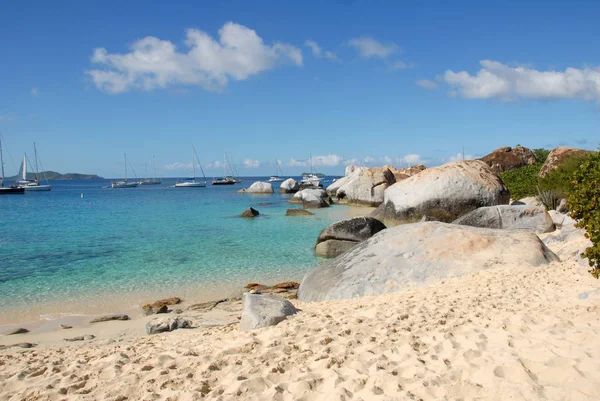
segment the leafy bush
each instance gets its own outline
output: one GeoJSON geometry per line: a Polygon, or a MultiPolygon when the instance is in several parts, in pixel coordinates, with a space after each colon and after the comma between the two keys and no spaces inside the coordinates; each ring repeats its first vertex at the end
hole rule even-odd
{"type": "Polygon", "coordinates": [[[587,257],[589,264],[592,269],[589,271],[597,280],[600,276],[600,152],[596,152],[584,160],[574,173],[571,183],[572,187],[568,201],[568,205],[571,211],[570,214],[577,222],[576,226],[586,230],[586,237],[591,240],[592,246],[588,248],[581,255],[582,258],[587,257]]]}
{"type": "Polygon", "coordinates": [[[542,164],[545,162],[549,155],[551,151],[547,149],[541,148],[536,148],[538,149],[533,149],[533,152],[537,160],[537,163],[542,164]]]}
{"type": "Polygon", "coordinates": [[[558,205],[561,199],[568,198],[572,189],[572,182],[575,171],[577,171],[582,162],[587,158],[587,155],[576,155],[564,160],[557,169],[547,173],[545,177],[538,179],[538,190],[540,199],[545,206],[549,209],[555,209],[558,205]]]}
{"type": "Polygon", "coordinates": [[[541,168],[541,164],[528,165],[515,170],[507,171],[500,173],[500,177],[504,184],[508,188],[513,199],[520,199],[526,197],[538,195],[538,174],[541,168]]]}

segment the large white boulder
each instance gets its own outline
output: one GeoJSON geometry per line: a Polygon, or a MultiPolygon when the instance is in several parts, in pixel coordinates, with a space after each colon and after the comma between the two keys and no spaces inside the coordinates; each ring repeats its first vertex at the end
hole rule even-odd
{"type": "Polygon", "coordinates": [[[273,295],[252,294],[247,292],[243,294],[243,307],[240,324],[241,331],[247,331],[269,326],[273,326],[293,315],[297,312],[297,309],[288,301],[273,295]]]}
{"type": "Polygon", "coordinates": [[[296,193],[288,202],[302,204],[304,208],[316,208],[329,207],[328,199],[329,197],[326,192],[326,191],[320,188],[315,188],[313,189],[304,189],[296,193]]]}
{"type": "Polygon", "coordinates": [[[559,259],[556,255],[545,246],[535,233],[489,229],[435,222],[422,223],[407,224],[385,229],[329,262],[320,265],[305,276],[299,288],[298,298],[303,301],[323,301],[345,299],[401,291],[408,288],[423,286],[449,278],[457,277],[487,269],[508,266],[513,266],[519,269],[543,265],[559,259]]]}
{"type": "Polygon", "coordinates": [[[499,205],[479,208],[462,216],[452,223],[456,224],[478,227],[501,229],[530,231],[537,233],[545,233],[554,231],[555,226],[552,218],[544,208],[524,205],[499,205]]]}
{"type": "Polygon", "coordinates": [[[432,217],[444,222],[451,222],[463,215],[480,207],[508,204],[510,199],[510,193],[501,180],[484,162],[475,160],[451,162],[441,166],[424,170],[417,174],[393,185],[384,192],[383,204],[374,212],[373,217],[378,218],[388,224],[409,223],[419,221],[424,216],[432,217]]]}
{"type": "Polygon", "coordinates": [[[249,188],[240,190],[239,192],[242,193],[267,194],[271,194],[275,192],[274,191],[271,183],[269,182],[265,182],[257,181],[252,184],[249,188]]]}
{"type": "Polygon", "coordinates": [[[337,180],[328,186],[326,190],[328,194],[333,196],[337,195],[338,189],[347,184],[360,175],[367,167],[355,166],[347,166],[345,172],[345,176],[337,180]]]}
{"type": "Polygon", "coordinates": [[[294,193],[298,191],[299,187],[299,183],[295,180],[293,178],[289,178],[287,179],[281,183],[279,190],[280,193],[294,193]]]}
{"type": "Polygon", "coordinates": [[[378,206],[384,201],[384,191],[396,182],[394,175],[387,166],[382,168],[369,168],[364,170],[355,177],[349,180],[337,190],[336,194],[338,198],[347,200],[349,204],[372,206],[378,206]]]}

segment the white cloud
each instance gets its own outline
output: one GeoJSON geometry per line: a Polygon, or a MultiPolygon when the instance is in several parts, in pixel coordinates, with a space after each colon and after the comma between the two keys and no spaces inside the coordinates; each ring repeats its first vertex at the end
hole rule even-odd
{"type": "Polygon", "coordinates": [[[438,83],[432,80],[431,80],[421,79],[423,80],[418,80],[415,82],[417,85],[427,89],[435,89],[438,87],[438,83]]]}
{"type": "Polygon", "coordinates": [[[0,116],[0,122],[12,121],[12,117],[10,116],[0,116]]]}
{"type": "Polygon", "coordinates": [[[103,69],[95,69],[86,71],[98,89],[114,94],[132,90],[150,90],[177,85],[196,85],[210,91],[219,91],[226,87],[230,80],[243,80],[286,63],[302,67],[303,59],[301,50],[289,44],[278,42],[267,46],[255,31],[229,21],[219,31],[219,41],[215,40],[207,33],[194,29],[187,29],[185,43],[187,50],[183,52],[178,52],[175,45],[170,41],[148,36],[131,44],[131,52],[124,54],[110,53],[104,48],[96,48],[91,59],[92,63],[103,66],[103,69]]]}
{"type": "Polygon", "coordinates": [[[36,88],[32,88],[30,91],[31,95],[33,96],[37,96],[38,94],[38,90],[36,88]]]}
{"type": "Polygon", "coordinates": [[[305,42],[305,46],[310,48],[312,51],[313,56],[319,58],[325,58],[331,60],[336,60],[338,59],[336,54],[330,51],[323,50],[315,41],[310,40],[306,40],[305,42]]]}
{"type": "Polygon", "coordinates": [[[569,67],[562,71],[542,71],[529,68],[523,66],[511,67],[496,61],[484,60],[479,62],[482,67],[475,76],[465,71],[456,72],[448,70],[444,75],[443,80],[454,88],[455,94],[470,99],[486,99],[495,98],[505,101],[513,101],[520,98],[535,99],[549,99],[576,98],[591,101],[600,102],[600,67],[578,69],[569,67]]]}
{"type": "Polygon", "coordinates": [[[384,59],[386,58],[398,50],[398,46],[393,43],[389,43],[385,44],[378,41],[372,38],[368,37],[362,37],[351,39],[347,44],[357,49],[361,57],[366,59],[375,57],[384,59]]]}
{"type": "Polygon", "coordinates": [[[344,159],[342,164],[346,166],[353,165],[357,165],[361,164],[361,163],[360,159],[356,158],[352,158],[348,159],[344,159]]]}
{"type": "Polygon", "coordinates": [[[316,156],[312,158],[312,164],[315,166],[326,166],[328,167],[340,165],[342,161],[342,157],[335,155],[329,154],[331,155],[321,156],[316,156]]]}
{"type": "Polygon", "coordinates": [[[169,164],[168,164],[164,166],[164,169],[167,170],[178,170],[187,169],[191,170],[193,166],[192,167],[192,163],[182,163],[177,162],[169,164]]]}
{"type": "Polygon", "coordinates": [[[225,167],[223,161],[216,160],[216,161],[209,162],[207,165],[207,168],[212,169],[216,169],[225,167]]]}
{"type": "Polygon", "coordinates": [[[289,164],[287,165],[291,167],[300,166],[304,167],[308,165],[308,163],[307,161],[297,160],[293,158],[290,158],[289,164]]]}
{"type": "Polygon", "coordinates": [[[389,68],[393,71],[410,68],[411,66],[408,64],[402,61],[396,61],[391,64],[389,68]]]}
{"type": "Polygon", "coordinates": [[[423,159],[421,155],[417,154],[407,154],[398,158],[395,160],[399,163],[399,167],[408,167],[417,164],[421,164],[423,163],[423,159]]]}
{"type": "Polygon", "coordinates": [[[246,168],[257,168],[261,166],[261,165],[260,161],[256,160],[249,159],[245,159],[243,163],[246,168]]]}
{"type": "MultiPolygon", "coordinates": [[[[450,156],[450,157],[446,160],[451,162],[454,161],[463,160],[463,154],[460,152],[455,155],[450,156]]],[[[474,159],[474,156],[470,154],[464,154],[464,160],[470,160],[474,159]]]]}

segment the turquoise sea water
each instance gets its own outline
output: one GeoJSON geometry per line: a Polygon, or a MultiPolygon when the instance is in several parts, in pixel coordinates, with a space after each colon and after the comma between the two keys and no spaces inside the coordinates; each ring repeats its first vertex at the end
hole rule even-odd
{"type": "Polygon", "coordinates": [[[312,247],[319,232],[330,223],[347,216],[347,207],[339,205],[316,211],[313,217],[285,217],[285,209],[298,206],[288,204],[289,195],[253,195],[232,193],[238,189],[249,186],[255,179],[249,178],[236,185],[188,189],[167,188],[174,180],[164,179],[162,185],[123,189],[102,189],[109,181],[52,181],[52,191],[0,197],[0,303],[3,307],[2,323],[48,314],[97,312],[112,308],[124,302],[132,304],[142,300],[174,295],[199,299],[209,299],[230,293],[249,281],[272,282],[292,279],[297,280],[320,261],[313,254],[312,247]],[[244,219],[237,216],[251,205],[262,213],[257,219],[244,219]]]}

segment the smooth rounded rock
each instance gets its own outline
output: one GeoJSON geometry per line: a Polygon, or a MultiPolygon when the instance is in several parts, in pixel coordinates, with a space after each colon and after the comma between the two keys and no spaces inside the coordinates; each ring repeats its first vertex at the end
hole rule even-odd
{"type": "Polygon", "coordinates": [[[345,252],[361,242],[366,240],[387,227],[378,220],[371,217],[357,217],[336,222],[322,230],[317,239],[315,247],[315,255],[328,258],[335,257],[345,252]]]}
{"type": "Polygon", "coordinates": [[[455,220],[453,224],[465,225],[477,227],[500,229],[531,231],[537,233],[545,233],[554,231],[555,226],[552,218],[544,208],[524,205],[499,205],[479,208],[455,220]]]}
{"type": "Polygon", "coordinates": [[[247,331],[265,327],[277,325],[280,322],[297,313],[297,309],[288,301],[272,295],[252,294],[247,292],[243,294],[243,307],[240,325],[241,331],[247,331]]]}

